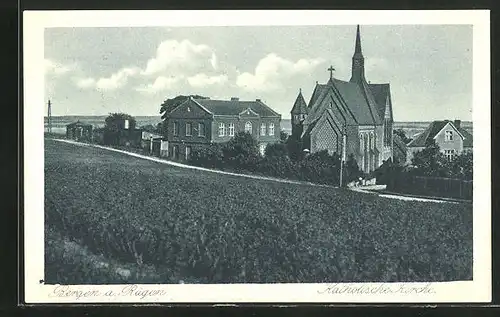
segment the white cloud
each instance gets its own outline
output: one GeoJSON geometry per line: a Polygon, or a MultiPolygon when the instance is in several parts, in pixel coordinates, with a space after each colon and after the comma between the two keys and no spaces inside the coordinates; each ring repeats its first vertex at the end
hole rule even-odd
{"type": "Polygon", "coordinates": [[[253,74],[248,72],[240,74],[237,78],[236,85],[246,90],[257,91],[271,91],[283,87],[283,81],[289,79],[293,76],[310,73],[315,67],[323,63],[323,59],[301,59],[295,62],[283,58],[273,53],[260,60],[257,65],[253,74]]]}
{"type": "Polygon", "coordinates": [[[161,73],[166,71],[171,72],[175,72],[180,70],[193,69],[199,68],[205,66],[211,66],[212,68],[216,68],[216,59],[215,54],[211,48],[204,44],[194,44],[188,40],[179,41],[173,40],[167,40],[160,43],[156,53],[156,56],[148,61],[145,70],[141,73],[144,75],[149,75],[161,73]]]}
{"type": "Polygon", "coordinates": [[[217,58],[215,54],[216,53],[212,53],[212,58],[211,56],[210,62],[214,70],[217,69],[217,58]]]}
{"type": "Polygon", "coordinates": [[[149,84],[145,86],[136,88],[135,90],[143,93],[152,94],[159,92],[164,90],[173,88],[178,82],[181,78],[170,77],[160,76],[156,78],[156,80],[151,84],[149,84]]]}
{"type": "Polygon", "coordinates": [[[75,69],[77,67],[74,65],[66,65],[56,62],[53,61],[49,59],[45,59],[44,62],[44,69],[46,74],[61,75],[65,74],[75,69]]]}
{"type": "Polygon", "coordinates": [[[117,72],[113,74],[109,77],[105,77],[96,79],[90,77],[84,78],[78,78],[74,79],[75,84],[76,82],[77,87],[85,89],[96,88],[96,89],[109,91],[110,90],[115,90],[124,86],[127,84],[129,78],[139,73],[140,69],[136,67],[126,67],[121,69],[117,72]]]}
{"type": "Polygon", "coordinates": [[[75,78],[74,81],[77,86],[78,87],[84,89],[91,88],[95,86],[95,79],[91,78],[75,78]]]}
{"type": "Polygon", "coordinates": [[[228,80],[228,75],[209,76],[203,73],[201,73],[191,77],[186,78],[188,82],[191,86],[199,88],[216,84],[222,84],[227,82],[228,80]]]}
{"type": "Polygon", "coordinates": [[[129,68],[124,68],[120,70],[116,73],[107,78],[101,78],[96,81],[96,88],[103,90],[114,90],[123,87],[127,82],[129,77],[138,74],[140,70],[135,67],[127,67],[129,68]]]}

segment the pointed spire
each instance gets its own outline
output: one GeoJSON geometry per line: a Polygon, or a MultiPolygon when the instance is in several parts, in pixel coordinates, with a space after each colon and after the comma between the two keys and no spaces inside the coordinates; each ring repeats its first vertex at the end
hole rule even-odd
{"type": "Polygon", "coordinates": [[[357,26],[356,38],[355,47],[355,54],[358,54],[362,55],[361,43],[360,34],[360,28],[358,24],[357,26]]]}
{"type": "Polygon", "coordinates": [[[302,91],[300,87],[299,92],[293,107],[291,111],[292,114],[307,114],[307,105],[302,94],[302,91]]]}
{"type": "Polygon", "coordinates": [[[351,77],[350,82],[355,82],[359,84],[365,80],[364,59],[362,52],[361,45],[360,32],[360,28],[358,24],[357,27],[355,45],[355,50],[352,59],[352,73],[351,77]]]}

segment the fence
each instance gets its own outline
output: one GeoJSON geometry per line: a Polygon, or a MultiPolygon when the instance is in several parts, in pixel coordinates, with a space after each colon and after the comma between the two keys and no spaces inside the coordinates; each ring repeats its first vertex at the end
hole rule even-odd
{"type": "Polygon", "coordinates": [[[400,174],[390,179],[387,185],[387,189],[392,191],[411,194],[430,196],[453,198],[468,200],[472,200],[473,196],[473,181],[438,177],[420,176],[415,176],[404,173],[400,173],[400,174]]]}

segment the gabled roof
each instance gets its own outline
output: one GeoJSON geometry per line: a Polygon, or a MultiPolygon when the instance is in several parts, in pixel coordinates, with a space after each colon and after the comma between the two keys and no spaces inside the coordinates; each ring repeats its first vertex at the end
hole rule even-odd
{"type": "Polygon", "coordinates": [[[297,97],[293,107],[291,111],[291,114],[307,114],[308,112],[307,106],[301,91],[299,91],[299,93],[297,97]]]}
{"type": "Polygon", "coordinates": [[[389,102],[391,102],[390,89],[390,84],[386,83],[384,84],[368,84],[373,96],[376,103],[378,113],[380,118],[384,118],[387,98],[389,98],[389,102]]]}
{"type": "Polygon", "coordinates": [[[393,144],[404,152],[406,153],[407,146],[403,141],[399,135],[395,134],[393,134],[393,144]]]}
{"type": "Polygon", "coordinates": [[[253,111],[259,115],[265,117],[277,117],[281,116],[269,107],[260,101],[250,101],[228,100],[197,99],[192,99],[197,103],[210,112],[214,115],[232,115],[237,116],[241,113],[250,108],[253,111]]]}
{"type": "Polygon", "coordinates": [[[311,108],[312,106],[323,92],[326,90],[327,86],[326,84],[320,84],[316,83],[316,85],[310,100],[308,106],[308,108],[311,108]]]}
{"type": "MultiPolygon", "coordinates": [[[[333,78],[326,84],[317,84],[309,105],[309,115],[304,124],[306,125],[310,124],[318,118],[316,117],[323,113],[324,108],[329,106],[329,102],[324,102],[324,98],[328,92],[333,90],[334,94],[339,93],[342,105],[344,102],[347,106],[347,111],[353,116],[356,123],[362,125],[366,125],[381,124],[382,121],[380,117],[378,107],[370,89],[367,87],[369,86],[363,87],[354,82],[347,82],[333,78]]],[[[385,99],[383,103],[385,109],[385,99]]]]}
{"type": "Polygon", "coordinates": [[[462,134],[464,136],[463,143],[463,147],[473,147],[473,135],[466,130],[462,128],[458,129],[462,134]]]}
{"type": "Polygon", "coordinates": [[[424,147],[434,138],[435,138],[438,133],[448,124],[449,124],[460,134],[464,137],[464,142],[466,137],[462,132],[462,129],[458,130],[454,125],[452,121],[448,120],[444,120],[440,121],[432,121],[425,131],[420,134],[407,145],[407,147],[424,147]]]}

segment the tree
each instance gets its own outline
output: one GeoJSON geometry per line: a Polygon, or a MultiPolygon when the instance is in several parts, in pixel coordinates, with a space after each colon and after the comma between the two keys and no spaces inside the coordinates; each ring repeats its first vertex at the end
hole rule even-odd
{"type": "Polygon", "coordinates": [[[238,132],[230,141],[225,144],[223,151],[224,160],[228,165],[233,167],[237,169],[254,169],[258,163],[260,156],[258,148],[258,144],[256,140],[247,132],[238,132]]]}
{"type": "Polygon", "coordinates": [[[348,156],[348,160],[345,164],[345,182],[348,183],[357,179],[362,176],[362,172],[359,168],[358,164],[352,153],[348,156]]]}
{"type": "Polygon", "coordinates": [[[287,148],[285,144],[280,142],[281,143],[276,143],[268,144],[266,147],[265,152],[265,156],[268,157],[287,157],[287,148]]]}
{"type": "Polygon", "coordinates": [[[103,144],[114,145],[120,145],[120,139],[126,126],[125,125],[125,121],[128,120],[128,131],[134,130],[136,126],[136,122],[135,118],[130,115],[123,113],[110,113],[110,115],[105,119],[105,123],[103,139],[103,144]]]}
{"type": "Polygon", "coordinates": [[[129,120],[129,126],[128,128],[132,130],[136,128],[136,122],[135,118],[128,114],[122,113],[110,113],[108,117],[105,120],[105,130],[110,131],[119,131],[125,128],[124,124],[125,120],[129,120]]]}
{"type": "Polygon", "coordinates": [[[289,156],[291,160],[297,161],[301,160],[304,158],[303,145],[302,141],[298,135],[293,135],[293,134],[288,137],[288,138],[286,142],[287,151],[289,156]]]}
{"type": "Polygon", "coordinates": [[[174,98],[168,99],[167,99],[161,104],[160,109],[161,118],[165,120],[167,119],[169,114],[181,104],[185,101],[190,97],[194,98],[195,99],[208,99],[210,98],[198,95],[179,95],[174,98]]]}
{"type": "Polygon", "coordinates": [[[407,137],[405,131],[402,129],[397,129],[392,132],[396,135],[398,135],[405,144],[408,144],[412,139],[407,137]]]}
{"type": "Polygon", "coordinates": [[[281,130],[280,133],[280,142],[282,143],[286,143],[289,137],[288,133],[283,130],[281,130]]]}
{"type": "Polygon", "coordinates": [[[446,158],[440,151],[439,145],[434,141],[436,140],[431,139],[423,150],[419,151],[415,153],[412,159],[412,164],[415,168],[413,172],[425,176],[435,176],[446,177],[450,176],[449,169],[447,167],[449,164],[446,158]]]}

